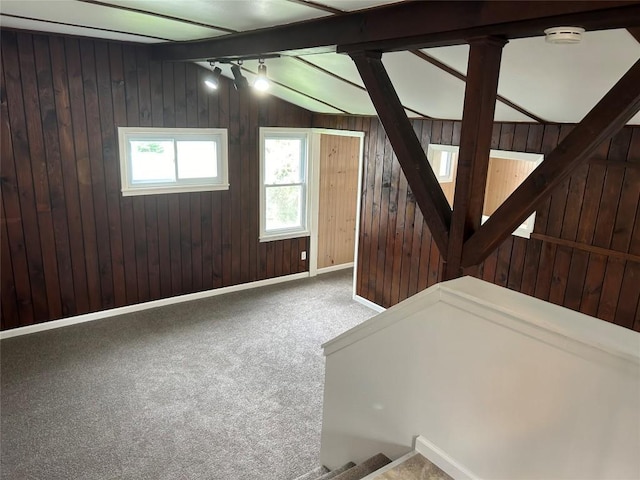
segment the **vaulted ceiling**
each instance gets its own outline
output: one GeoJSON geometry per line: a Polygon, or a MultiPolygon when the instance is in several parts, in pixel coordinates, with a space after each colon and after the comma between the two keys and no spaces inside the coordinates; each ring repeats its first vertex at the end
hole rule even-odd
{"type": "MultiPolygon", "coordinates": [[[[1,23],[4,27],[152,44],[198,40],[321,18],[401,2],[390,0],[118,0],[3,0],[0,5],[1,23]]],[[[578,45],[557,45],[546,43],[543,36],[513,39],[504,48],[501,65],[495,119],[501,121],[579,122],[640,56],[640,42],[627,29],[587,31],[578,45]]],[[[267,60],[269,77],[274,81],[269,93],[315,112],[375,115],[375,110],[354,64],[349,56],[335,52],[335,47],[313,51],[289,52],[281,57],[267,60]]],[[[468,51],[467,44],[384,53],[383,62],[410,117],[427,117],[460,120],[462,116],[468,51]]],[[[244,73],[252,83],[258,60],[250,60],[243,63],[244,73]]],[[[223,66],[223,74],[232,77],[228,64],[223,66]]],[[[629,122],[640,124],[640,113],[629,122]]]]}

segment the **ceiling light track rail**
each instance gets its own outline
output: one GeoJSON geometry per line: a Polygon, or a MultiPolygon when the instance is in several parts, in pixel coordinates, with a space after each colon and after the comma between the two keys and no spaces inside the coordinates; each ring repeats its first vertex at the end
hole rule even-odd
{"type": "Polygon", "coordinates": [[[232,57],[223,57],[207,59],[206,61],[211,64],[211,63],[230,64],[237,63],[241,63],[245,61],[256,60],[264,60],[276,58],[280,58],[281,54],[259,54],[257,55],[238,56],[232,57]]]}

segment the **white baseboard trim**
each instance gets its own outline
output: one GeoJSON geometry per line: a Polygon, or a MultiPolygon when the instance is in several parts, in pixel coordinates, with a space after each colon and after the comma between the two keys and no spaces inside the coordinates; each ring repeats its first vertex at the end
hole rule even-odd
{"type": "Polygon", "coordinates": [[[363,297],[354,294],[352,298],[357,302],[379,313],[386,311],[387,310],[383,307],[363,297]]]}
{"type": "Polygon", "coordinates": [[[418,436],[415,440],[415,450],[456,480],[481,480],[477,476],[473,474],[467,469],[448,455],[442,450],[422,436],[418,436]]]}
{"type": "Polygon", "coordinates": [[[0,340],[13,337],[59,328],[77,324],[158,307],[221,295],[228,293],[251,289],[310,277],[308,272],[299,273],[241,284],[167,298],[95,312],[57,320],[21,327],[0,332],[0,340]]]}
{"type": "Polygon", "coordinates": [[[320,268],[317,269],[317,274],[322,274],[340,270],[351,268],[355,265],[355,264],[352,262],[348,263],[320,268]]]}

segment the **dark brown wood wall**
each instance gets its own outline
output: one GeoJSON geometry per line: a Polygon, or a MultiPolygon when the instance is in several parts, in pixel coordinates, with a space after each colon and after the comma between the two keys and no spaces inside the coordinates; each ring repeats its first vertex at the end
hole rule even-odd
{"type": "MultiPolygon", "coordinates": [[[[513,235],[482,263],[479,276],[488,281],[630,328],[640,331],[640,127],[626,127],[593,155],[589,162],[578,169],[537,210],[535,232],[529,240],[513,235]]],[[[377,119],[320,115],[314,115],[313,126],[365,131],[365,154],[357,276],[357,292],[361,296],[387,308],[442,279],[442,259],[411,193],[381,125],[377,119]]],[[[494,125],[491,148],[536,153],[549,153],[571,129],[572,125],[551,125],[500,123],[494,125]]],[[[413,120],[413,126],[425,150],[430,142],[458,145],[461,122],[422,120],[413,120]]]]}
{"type": "Polygon", "coordinates": [[[1,170],[2,192],[1,252],[2,330],[162,298],[306,271],[306,261],[300,261],[299,251],[308,249],[308,238],[258,243],[258,126],[311,126],[311,113],[270,96],[257,100],[250,91],[238,94],[226,80],[216,94],[203,90],[202,81],[203,69],[193,64],[151,62],[146,48],[108,42],[2,31],[1,120],[1,170]],[[120,192],[117,126],[196,127],[228,127],[230,191],[123,197],[120,192]]]}

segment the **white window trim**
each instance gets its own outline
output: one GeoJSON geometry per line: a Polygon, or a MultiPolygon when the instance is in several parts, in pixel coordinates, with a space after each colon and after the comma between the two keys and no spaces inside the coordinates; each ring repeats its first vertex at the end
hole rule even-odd
{"type": "MultiPolygon", "coordinates": [[[[495,158],[500,158],[510,160],[520,160],[524,161],[535,162],[536,168],[544,159],[544,155],[540,154],[499,150],[492,149],[490,152],[490,157],[495,158]]],[[[511,234],[528,239],[533,232],[535,225],[535,218],[536,214],[535,212],[529,217],[511,234]]],[[[433,161],[431,160],[436,150],[441,151],[453,152],[458,153],[460,147],[451,145],[431,144],[428,147],[428,156],[429,162],[433,169],[433,161]]],[[[483,214],[481,223],[484,223],[489,217],[483,214]]]]}
{"type": "Polygon", "coordinates": [[[229,190],[228,169],[228,137],[226,129],[212,128],[167,128],[145,127],[118,127],[121,180],[121,190],[123,196],[197,192],[224,190],[229,190]],[[219,137],[219,156],[218,175],[219,181],[213,184],[190,180],[164,185],[133,185],[130,180],[131,176],[131,167],[128,156],[128,140],[130,136],[144,135],[159,136],[166,135],[167,137],[184,136],[209,138],[213,137],[219,137]]]}
{"type": "Polygon", "coordinates": [[[311,213],[314,207],[312,203],[312,197],[311,193],[313,182],[313,176],[311,159],[312,145],[312,141],[311,129],[305,128],[269,127],[260,127],[259,133],[260,183],[259,216],[260,230],[259,241],[263,242],[311,236],[311,213]],[[291,135],[296,136],[304,135],[306,138],[306,155],[304,169],[304,193],[305,207],[302,213],[304,228],[286,229],[282,229],[271,233],[266,231],[265,219],[266,213],[266,190],[264,180],[264,145],[265,137],[276,136],[286,137],[291,135]]]}

